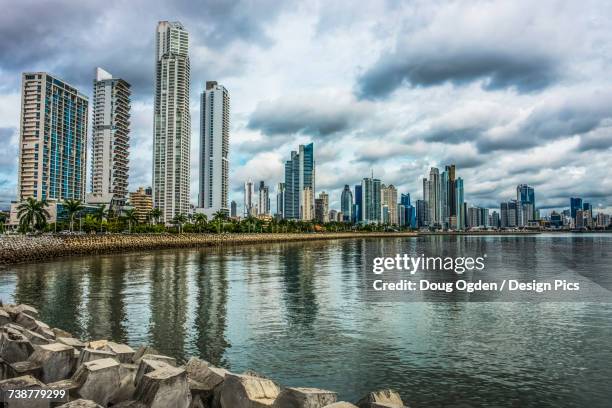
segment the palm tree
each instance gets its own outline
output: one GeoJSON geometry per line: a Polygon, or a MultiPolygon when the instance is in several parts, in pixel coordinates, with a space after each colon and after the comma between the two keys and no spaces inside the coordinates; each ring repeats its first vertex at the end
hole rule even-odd
{"type": "Polygon", "coordinates": [[[94,220],[95,220],[99,223],[100,223],[105,219],[108,217],[108,211],[105,204],[100,204],[95,210],[92,214],[94,220]]]}
{"type": "Polygon", "coordinates": [[[219,233],[221,232],[221,228],[224,221],[227,217],[226,213],[220,210],[213,214],[213,221],[216,222],[217,226],[217,232],[219,233]]]}
{"type": "Polygon", "coordinates": [[[202,228],[206,225],[207,221],[207,217],[205,214],[201,213],[196,213],[193,218],[195,222],[198,232],[202,232],[202,228]]]}
{"type": "Polygon", "coordinates": [[[42,229],[46,224],[48,218],[50,218],[49,212],[44,208],[48,206],[47,201],[43,199],[39,201],[31,197],[30,197],[16,207],[18,211],[17,216],[19,220],[20,227],[25,231],[29,231],[30,227],[37,229],[42,229]]]}
{"type": "Polygon", "coordinates": [[[182,225],[187,221],[187,217],[183,214],[177,214],[173,219],[173,223],[177,225],[179,229],[179,233],[182,233],[182,225]]]}
{"type": "Polygon", "coordinates": [[[128,209],[124,211],[124,217],[125,219],[128,223],[128,228],[129,226],[128,232],[131,233],[132,223],[137,225],[138,221],[137,215],[135,209],[131,208],[133,209],[128,209]]]}
{"type": "Polygon", "coordinates": [[[81,212],[85,208],[80,200],[73,199],[69,199],[64,201],[63,205],[68,215],[70,223],[70,231],[73,231],[74,221],[75,216],[81,212]]]}
{"type": "Polygon", "coordinates": [[[155,221],[155,223],[159,223],[159,219],[162,215],[162,211],[158,208],[154,208],[150,211],[149,215],[150,219],[155,221]]]}

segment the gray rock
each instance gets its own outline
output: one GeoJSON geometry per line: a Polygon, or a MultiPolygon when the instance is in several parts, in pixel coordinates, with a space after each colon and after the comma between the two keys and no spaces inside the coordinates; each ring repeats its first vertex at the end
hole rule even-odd
{"type": "Polygon", "coordinates": [[[275,400],[278,396],[280,392],[279,386],[271,380],[265,378],[245,375],[239,375],[230,373],[225,376],[225,380],[219,388],[218,394],[215,396],[215,400],[221,408],[259,408],[272,407],[275,400]]]}
{"type": "Polygon", "coordinates": [[[32,345],[43,345],[48,344],[53,342],[53,341],[46,337],[40,334],[24,328],[23,333],[28,339],[32,345]]]}
{"type": "Polygon", "coordinates": [[[133,357],[133,362],[138,365],[140,361],[139,360],[146,354],[150,354],[157,355],[161,354],[157,350],[150,346],[142,345],[135,351],[135,353],[133,357]]]}
{"type": "Polygon", "coordinates": [[[313,388],[308,388],[290,387],[282,390],[275,401],[273,405],[274,408],[321,408],[337,401],[337,395],[335,392],[313,388]]]}
{"type": "Polygon", "coordinates": [[[78,386],[71,378],[47,384],[47,387],[52,390],[66,390],[71,398],[78,399],[79,397],[77,392],[78,386]]]}
{"type": "Polygon", "coordinates": [[[385,389],[387,390],[382,390],[371,392],[361,399],[356,405],[360,408],[405,408],[403,401],[398,393],[389,389],[385,389]]]}
{"type": "Polygon", "coordinates": [[[135,388],[135,377],[137,369],[137,366],[133,364],[121,363],[119,369],[120,381],[120,385],[118,390],[114,393],[109,402],[115,405],[121,402],[132,400],[134,398],[135,388]]]}
{"type": "Polygon", "coordinates": [[[97,350],[89,348],[83,348],[80,352],[77,364],[77,367],[85,363],[100,359],[110,358],[114,359],[118,361],[118,360],[115,354],[111,352],[103,350],[97,350]]]}
{"type": "Polygon", "coordinates": [[[57,336],[57,342],[59,342],[70,346],[78,350],[81,350],[85,348],[85,343],[84,343],[79,340],[72,337],[57,336]]]}
{"type": "MultiPolygon", "coordinates": [[[[32,376],[26,375],[28,376],[22,376],[0,381],[0,391],[4,392],[13,389],[27,390],[32,389],[47,389],[47,386],[32,376]]],[[[42,399],[29,399],[27,400],[12,400],[5,405],[10,408],[49,408],[49,402],[42,399]]]]}
{"type": "Polygon", "coordinates": [[[165,408],[169,407],[180,408],[188,408],[191,401],[191,396],[187,380],[186,370],[167,365],[166,366],[144,375],[142,379],[138,383],[135,394],[136,399],[151,408],[165,408]]]}
{"type": "Polygon", "coordinates": [[[84,399],[79,399],[67,403],[60,406],[57,408],[103,408],[102,406],[98,404],[93,401],[84,399]]]}
{"type": "Polygon", "coordinates": [[[331,404],[324,407],[325,408],[358,408],[357,406],[351,403],[347,402],[338,402],[331,404]]]}
{"type": "Polygon", "coordinates": [[[65,379],[70,375],[73,365],[74,352],[72,347],[59,343],[50,343],[52,344],[38,346],[28,360],[41,365],[42,371],[41,380],[46,383],[53,382],[65,379]]]}
{"type": "Polygon", "coordinates": [[[10,363],[27,360],[34,350],[32,345],[25,335],[16,330],[5,327],[5,332],[0,333],[0,358],[10,363]]]}
{"type": "Polygon", "coordinates": [[[109,351],[115,354],[117,358],[120,363],[131,363],[135,352],[130,346],[113,342],[109,342],[104,346],[103,350],[109,351]]]}
{"type": "Polygon", "coordinates": [[[138,387],[138,384],[145,374],[165,367],[173,367],[170,365],[168,360],[161,359],[155,359],[155,357],[164,357],[162,356],[151,355],[147,355],[141,359],[136,372],[134,380],[134,385],[138,387]],[[152,358],[146,358],[150,356],[152,358]]]}
{"type": "Polygon", "coordinates": [[[113,408],[149,408],[143,403],[138,401],[132,400],[128,401],[125,401],[113,406],[113,408]]]}
{"type": "Polygon", "coordinates": [[[191,388],[194,389],[211,391],[224,381],[225,375],[230,372],[222,368],[219,368],[212,366],[207,362],[198,358],[192,357],[187,363],[185,367],[191,388]]]}
{"type": "Polygon", "coordinates": [[[53,328],[50,330],[52,330],[56,337],[56,338],[60,337],[64,337],[69,338],[73,337],[71,333],[68,332],[58,328],[53,328]]]}
{"type": "Polygon", "coordinates": [[[120,386],[120,380],[119,363],[115,360],[111,358],[105,358],[87,362],[80,366],[72,377],[72,381],[77,385],[77,394],[83,398],[88,399],[106,407],[112,395],[117,392],[120,386]]]}
{"type": "Polygon", "coordinates": [[[39,313],[37,309],[31,306],[24,304],[18,304],[20,305],[10,306],[6,306],[5,309],[13,319],[20,313],[25,313],[35,318],[39,318],[39,313]]]}
{"type": "Polygon", "coordinates": [[[42,374],[42,366],[38,363],[30,361],[23,361],[21,362],[11,363],[10,368],[12,372],[10,377],[19,377],[23,376],[28,375],[32,376],[36,378],[40,378],[42,374]]]}
{"type": "Polygon", "coordinates": [[[12,320],[8,312],[7,313],[4,309],[0,309],[0,326],[4,326],[4,325],[12,323],[12,320]]]}

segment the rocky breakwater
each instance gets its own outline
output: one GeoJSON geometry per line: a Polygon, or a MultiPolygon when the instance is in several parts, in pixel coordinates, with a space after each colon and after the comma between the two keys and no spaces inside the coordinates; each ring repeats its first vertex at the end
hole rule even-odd
{"type": "Polygon", "coordinates": [[[361,233],[345,232],[333,233],[269,233],[247,234],[201,234],[197,233],[175,234],[96,234],[64,236],[58,235],[26,236],[0,236],[0,265],[27,262],[43,261],[59,257],[100,254],[133,251],[179,248],[268,243],[373,237],[397,237],[416,236],[416,233],[361,233]]]}
{"type": "MultiPolygon", "coordinates": [[[[2,305],[0,311],[0,390],[5,396],[12,390],[57,390],[63,393],[62,401],[51,402],[54,407],[91,408],[96,407],[151,408],[395,408],[406,407],[398,393],[388,390],[371,392],[354,404],[347,402],[338,402],[336,392],[316,388],[284,387],[273,380],[253,372],[234,373],[194,357],[182,366],[175,359],[161,354],[150,346],[141,346],[135,350],[131,346],[104,340],[83,341],[60,329],[50,327],[39,320],[37,309],[27,305],[2,305]]],[[[6,404],[9,408],[22,407],[50,407],[50,400],[41,398],[11,399],[6,404]]]]}

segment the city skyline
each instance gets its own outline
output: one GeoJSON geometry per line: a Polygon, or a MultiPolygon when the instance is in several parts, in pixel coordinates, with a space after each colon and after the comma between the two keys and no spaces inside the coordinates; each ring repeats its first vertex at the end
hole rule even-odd
{"type": "MultiPolygon", "coordinates": [[[[347,21],[334,20],[321,5],[283,6],[269,16],[252,13],[247,31],[229,32],[238,25],[237,10],[230,8],[215,11],[233,17],[223,26],[207,16],[208,32],[195,22],[203,15],[191,10],[167,10],[163,16],[142,18],[127,31],[113,24],[118,33],[91,24],[75,27],[98,37],[102,45],[113,48],[113,53],[101,51],[71,35],[68,48],[51,46],[38,53],[36,36],[18,31],[31,10],[11,7],[1,31],[22,48],[17,52],[10,43],[1,46],[0,135],[10,142],[0,161],[0,204],[5,208],[16,196],[20,72],[41,70],[61,78],[91,97],[91,71],[98,65],[133,85],[129,191],[151,184],[153,73],[150,56],[154,54],[151,28],[161,17],[181,21],[189,32],[192,64],[191,117],[199,118],[198,96],[206,80],[218,80],[232,93],[230,199],[242,203],[243,183],[250,177],[274,187],[283,180],[283,163],[294,146],[314,141],[317,145],[317,192],[328,191],[331,208],[338,209],[343,184],[356,185],[373,167],[376,177],[417,199],[421,180],[433,166],[443,169],[445,163],[456,163],[465,182],[465,198],[470,204],[492,208],[515,197],[516,185],[527,184],[537,189],[539,208],[566,208],[568,197],[582,197],[596,208],[610,208],[612,185],[606,169],[610,159],[609,104],[612,86],[604,75],[609,35],[599,20],[610,12],[601,2],[586,10],[565,6],[552,17],[546,4],[528,10],[535,25],[525,28],[521,19],[524,3],[492,8],[472,4],[434,7],[424,4],[392,10],[379,3],[377,18],[370,5],[347,21]],[[437,72],[432,62],[444,56],[426,53],[434,44],[465,63],[452,72],[437,72]],[[448,33],[462,23],[448,20],[453,13],[472,18],[465,20],[482,27],[483,34],[448,33]],[[394,14],[399,22],[421,22],[412,29],[395,27],[376,32],[377,24],[394,14]],[[526,35],[503,52],[495,48],[523,27],[526,35]],[[410,57],[423,62],[426,72],[415,72],[403,62],[410,57]],[[415,44],[420,38],[424,45],[405,52],[394,50],[398,44],[415,44]],[[547,44],[552,38],[563,44],[565,54],[547,44]],[[564,21],[574,21],[570,34],[560,30],[564,21]],[[397,80],[380,83],[380,78],[395,71],[397,80]],[[507,21],[496,37],[487,35],[503,21],[507,21]],[[476,55],[465,55],[466,45],[475,45],[476,55]],[[361,27],[363,31],[357,39],[348,35],[361,27]],[[254,80],[265,93],[254,92],[254,80]],[[496,52],[501,52],[499,65],[495,65],[496,52]],[[364,47],[373,51],[361,56],[364,47]],[[559,24],[544,24],[547,18],[559,24]]],[[[199,119],[191,125],[191,204],[197,203],[199,136],[199,119]]],[[[93,21],[97,12],[109,19],[113,10],[86,9],[83,21],[93,21]]],[[[46,32],[52,38],[65,38],[67,30],[50,24],[46,32]]]]}

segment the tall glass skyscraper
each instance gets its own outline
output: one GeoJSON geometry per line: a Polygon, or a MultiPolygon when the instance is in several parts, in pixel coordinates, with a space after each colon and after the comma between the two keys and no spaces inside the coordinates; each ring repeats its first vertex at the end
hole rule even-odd
{"type": "Polygon", "coordinates": [[[571,218],[575,220],[576,218],[576,213],[578,210],[582,210],[583,204],[582,198],[573,197],[571,198],[570,199],[570,210],[571,218]]]}
{"type": "Polygon", "coordinates": [[[130,102],[130,84],[123,80],[113,76],[101,68],[97,68],[94,83],[93,104],[91,193],[87,195],[87,203],[98,203],[123,205],[127,198],[128,189],[130,102]]]}
{"type": "Polygon", "coordinates": [[[191,120],[189,107],[190,63],[188,52],[189,35],[180,22],[159,21],[156,32],[156,42],[154,104],[153,180],[153,198],[154,206],[162,211],[161,219],[168,223],[176,214],[187,214],[190,209],[190,154],[191,120]]]}
{"type": "Polygon", "coordinates": [[[536,209],[535,206],[535,195],[533,187],[531,187],[525,184],[521,184],[517,186],[517,201],[521,206],[522,212],[524,219],[522,222],[522,225],[526,225],[528,221],[534,220],[536,219],[535,214],[536,209]]]}
{"type": "Polygon", "coordinates": [[[37,199],[56,200],[76,199],[83,201],[85,197],[88,108],[88,99],[76,89],[65,82],[44,72],[27,72],[22,75],[22,88],[18,183],[18,202],[30,197],[37,199]]]}
{"type": "Polygon", "coordinates": [[[353,212],[353,223],[357,223],[361,222],[362,218],[363,204],[363,200],[362,185],[354,185],[355,197],[355,202],[353,212]]]}
{"type": "Polygon", "coordinates": [[[201,93],[200,116],[200,169],[199,204],[209,216],[218,211],[228,214],[229,174],[229,138],[230,116],[230,100],[228,90],[214,81],[207,81],[205,90],[201,93]]]}
{"type": "Polygon", "coordinates": [[[382,207],[381,186],[381,182],[379,179],[369,178],[364,178],[362,181],[362,204],[361,221],[366,224],[377,223],[382,223],[382,207]]]}
{"type": "Polygon", "coordinates": [[[341,209],[343,216],[343,221],[348,222],[352,221],[353,201],[353,195],[350,189],[349,185],[345,185],[343,190],[341,194],[341,209]]]}
{"type": "Polygon", "coordinates": [[[314,215],[315,170],[314,147],[313,143],[306,145],[300,145],[298,151],[292,151],[290,160],[285,163],[285,213],[284,218],[289,219],[305,219],[314,215]],[[310,208],[303,208],[306,206],[310,208]]]}
{"type": "Polygon", "coordinates": [[[463,179],[460,177],[455,179],[455,194],[456,218],[456,230],[461,230],[465,228],[466,222],[466,218],[464,200],[464,190],[463,179]]]}

